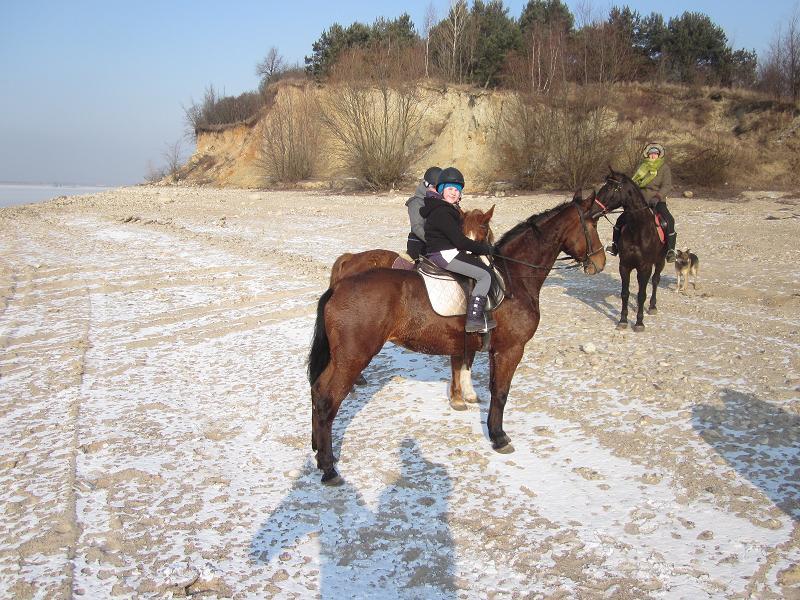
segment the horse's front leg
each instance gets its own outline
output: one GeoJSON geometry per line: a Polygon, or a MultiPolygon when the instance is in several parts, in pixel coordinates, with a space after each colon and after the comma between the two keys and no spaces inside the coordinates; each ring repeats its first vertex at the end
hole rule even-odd
{"type": "Polygon", "coordinates": [[[449,405],[455,410],[462,411],[467,409],[463,393],[463,380],[462,373],[467,368],[464,356],[451,356],[451,379],[449,389],[449,405]]]}
{"type": "Polygon", "coordinates": [[[487,426],[490,439],[494,450],[501,453],[510,453],[515,450],[510,443],[510,439],[503,430],[503,419],[504,409],[514,373],[522,357],[524,346],[520,345],[500,352],[493,352],[490,356],[490,382],[491,398],[487,426]]]}
{"type": "Polygon", "coordinates": [[[649,314],[653,315],[657,314],[657,290],[660,283],[661,273],[663,267],[663,263],[660,267],[656,266],[651,280],[652,290],[648,311],[649,314]]]}
{"type": "Polygon", "coordinates": [[[628,311],[630,276],[630,268],[626,267],[620,264],[619,270],[621,278],[621,298],[622,304],[620,318],[616,329],[626,329],[628,321],[628,311]]]}
{"type": "Polygon", "coordinates": [[[638,304],[637,309],[637,319],[633,329],[637,332],[644,331],[645,327],[643,321],[644,311],[644,307],[647,295],[647,286],[649,282],[652,271],[652,267],[645,269],[637,270],[638,291],[637,296],[637,300],[638,304]]]}

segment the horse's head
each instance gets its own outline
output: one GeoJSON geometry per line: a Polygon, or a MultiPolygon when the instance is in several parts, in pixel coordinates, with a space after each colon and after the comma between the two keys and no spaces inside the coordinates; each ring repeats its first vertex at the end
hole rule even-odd
{"type": "Polygon", "coordinates": [[[599,273],[604,269],[606,260],[604,248],[597,231],[597,222],[602,213],[593,214],[593,206],[596,206],[596,197],[593,191],[584,199],[578,191],[573,198],[573,204],[576,210],[576,216],[572,225],[568,231],[561,249],[574,259],[582,264],[585,273],[592,275],[599,273]]]}
{"type": "Polygon", "coordinates": [[[638,208],[645,202],[640,189],[628,176],[609,167],[609,173],[606,177],[603,185],[597,193],[594,201],[596,206],[590,211],[590,215],[593,219],[618,208],[638,208]]]}
{"type": "Polygon", "coordinates": [[[492,217],[495,206],[493,205],[488,211],[484,212],[479,209],[472,209],[464,213],[463,231],[466,236],[478,242],[486,241],[486,243],[494,244],[494,236],[490,226],[490,221],[492,217]]]}

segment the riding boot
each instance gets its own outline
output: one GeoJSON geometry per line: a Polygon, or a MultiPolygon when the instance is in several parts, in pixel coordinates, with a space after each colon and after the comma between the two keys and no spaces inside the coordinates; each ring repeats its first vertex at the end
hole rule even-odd
{"type": "Polygon", "coordinates": [[[667,245],[666,262],[674,262],[676,259],[675,247],[676,243],[676,232],[672,232],[667,234],[667,245]]]}
{"type": "Polygon", "coordinates": [[[465,329],[466,332],[483,332],[488,331],[485,316],[485,308],[487,300],[486,296],[470,296],[468,302],[465,329]]]}
{"type": "Polygon", "coordinates": [[[621,233],[623,217],[624,212],[618,219],[612,230],[612,243],[606,247],[606,251],[613,256],[618,256],[618,244],[621,233]]]}

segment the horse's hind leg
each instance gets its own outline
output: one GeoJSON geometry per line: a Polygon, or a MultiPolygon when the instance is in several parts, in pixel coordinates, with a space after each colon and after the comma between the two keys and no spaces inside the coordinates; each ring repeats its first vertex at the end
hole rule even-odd
{"type": "Polygon", "coordinates": [[[465,360],[463,356],[451,356],[451,379],[449,389],[449,404],[453,410],[462,411],[467,409],[464,397],[463,382],[462,372],[467,369],[465,360]]]}
{"type": "Polygon", "coordinates": [[[621,298],[622,304],[620,318],[616,329],[626,329],[628,321],[628,312],[630,277],[630,268],[624,267],[620,264],[619,270],[621,278],[621,298]]]}
{"type": "Polygon", "coordinates": [[[475,352],[468,351],[465,360],[465,365],[461,372],[461,384],[463,397],[466,403],[477,403],[479,400],[472,383],[471,368],[474,360],[475,352]]]}
{"type": "Polygon", "coordinates": [[[466,403],[478,403],[478,398],[472,384],[471,373],[471,365],[474,358],[474,352],[468,352],[466,356],[451,356],[451,382],[449,388],[449,398],[450,406],[455,410],[466,410],[466,403]]]}
{"type": "Polygon", "coordinates": [[[645,327],[643,321],[644,311],[644,307],[647,295],[647,287],[651,273],[651,269],[642,269],[641,271],[637,270],[638,291],[637,296],[637,300],[638,304],[637,309],[637,319],[633,329],[637,332],[644,331],[645,327]]]}
{"type": "Polygon", "coordinates": [[[651,280],[652,289],[652,293],[650,299],[649,308],[648,310],[649,314],[653,315],[657,314],[657,290],[660,283],[661,273],[661,268],[656,267],[651,280]]]}
{"type": "Polygon", "coordinates": [[[323,471],[322,483],[329,485],[340,485],[342,481],[334,466],[336,460],[333,454],[332,443],[332,425],[343,400],[349,392],[357,376],[368,364],[372,356],[364,358],[359,361],[351,361],[345,365],[337,365],[335,359],[331,361],[312,387],[312,447],[316,452],[317,467],[323,471]]]}

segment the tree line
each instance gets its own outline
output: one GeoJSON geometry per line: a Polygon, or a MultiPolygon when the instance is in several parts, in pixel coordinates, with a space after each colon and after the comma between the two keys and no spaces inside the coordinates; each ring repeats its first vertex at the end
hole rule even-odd
{"type": "Polygon", "coordinates": [[[588,8],[576,17],[562,0],[529,0],[518,17],[512,16],[502,0],[452,0],[446,14],[438,16],[431,3],[419,27],[405,13],[393,19],[378,18],[372,25],[358,22],[345,26],[335,22],[313,43],[304,65],[289,65],[274,46],[255,68],[260,80],[259,89],[235,97],[218,95],[210,87],[201,103],[186,108],[187,121],[193,130],[246,120],[274,99],[269,85],[286,77],[303,77],[326,82],[361,80],[413,81],[425,78],[451,83],[512,90],[537,95],[551,93],[570,84],[610,84],[632,81],[747,88],[763,91],[778,99],[797,100],[800,93],[800,22],[797,11],[779,28],[766,55],[760,61],[754,50],[732,48],[723,29],[702,12],[689,11],[667,20],[656,11],[645,16],[625,5],[612,7],[606,16],[594,16],[588,8]]]}

